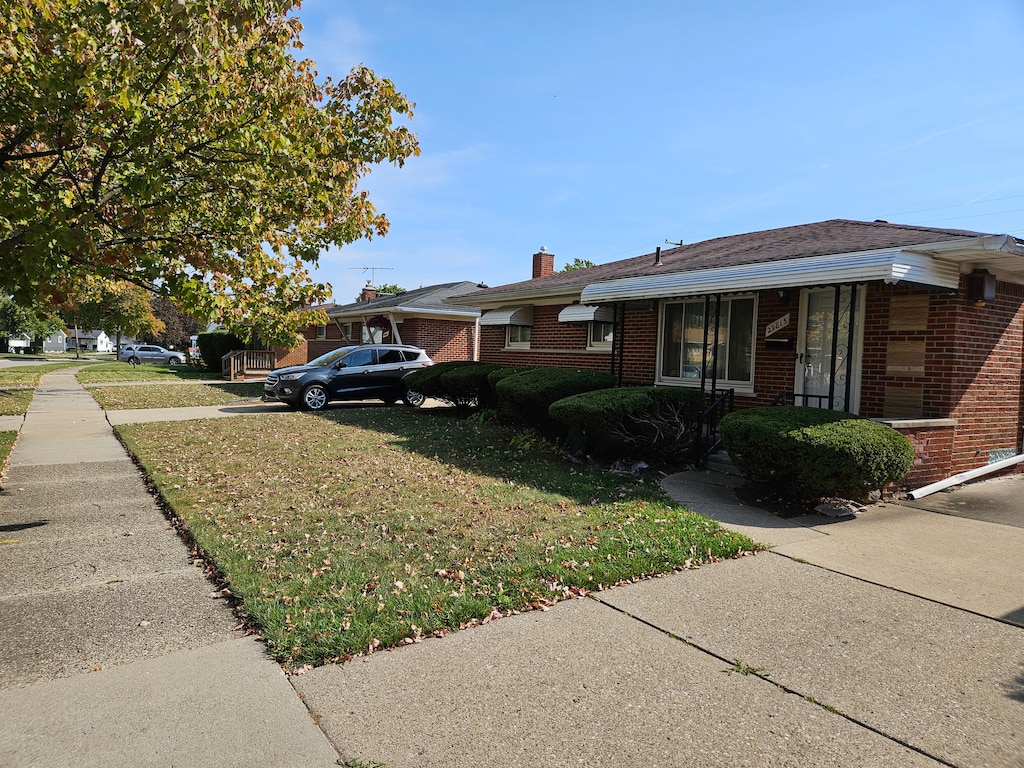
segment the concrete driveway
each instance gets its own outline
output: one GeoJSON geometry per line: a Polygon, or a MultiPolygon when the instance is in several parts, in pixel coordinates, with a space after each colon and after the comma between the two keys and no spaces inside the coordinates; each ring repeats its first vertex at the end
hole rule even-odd
{"type": "Polygon", "coordinates": [[[899,502],[902,506],[1002,525],[1024,528],[1024,475],[1015,475],[968,484],[936,493],[919,500],[908,500],[899,502]]]}

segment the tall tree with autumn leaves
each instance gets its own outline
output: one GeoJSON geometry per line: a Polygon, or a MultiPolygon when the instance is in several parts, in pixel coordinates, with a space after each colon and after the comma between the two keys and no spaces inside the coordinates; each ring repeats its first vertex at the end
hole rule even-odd
{"type": "Polygon", "coordinates": [[[124,280],[170,296],[187,311],[272,343],[290,345],[300,324],[309,323],[301,308],[326,300],[330,288],[312,280],[310,271],[324,248],[386,233],[389,224],[358,184],[375,163],[401,163],[419,151],[415,136],[403,123],[413,106],[390,82],[359,66],[338,82],[319,76],[312,61],[299,58],[301,25],[294,16],[299,0],[0,0],[0,290],[25,307],[64,306],[86,279],[124,280]]]}

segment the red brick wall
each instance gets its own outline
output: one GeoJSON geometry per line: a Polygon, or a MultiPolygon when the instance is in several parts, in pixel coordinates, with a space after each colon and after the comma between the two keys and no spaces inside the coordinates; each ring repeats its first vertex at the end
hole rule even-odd
{"type": "Polygon", "coordinates": [[[913,481],[925,484],[959,472],[987,465],[989,450],[1020,447],[1024,403],[1024,286],[998,282],[996,299],[983,307],[974,306],[961,296],[928,292],[928,322],[925,330],[895,331],[889,329],[890,304],[893,296],[906,296],[916,291],[881,284],[869,286],[863,363],[861,414],[870,417],[885,417],[886,391],[922,389],[922,418],[954,418],[958,422],[947,437],[914,431],[915,444],[929,451],[931,467],[939,456],[947,456],[940,474],[915,470],[913,481]],[[890,341],[917,341],[925,343],[924,372],[912,373],[887,373],[886,360],[890,341]]]}
{"type": "Polygon", "coordinates": [[[759,293],[757,299],[757,314],[755,322],[754,367],[754,397],[741,397],[736,400],[737,407],[769,407],[781,393],[793,391],[795,371],[795,348],[800,312],[800,290],[785,291],[781,297],[778,291],[764,291],[759,293]],[[778,341],[768,342],[765,337],[767,326],[786,315],[790,316],[789,325],[774,334],[773,339],[787,339],[785,343],[778,341]]]}
{"type": "Polygon", "coordinates": [[[274,347],[275,358],[275,367],[278,368],[305,364],[308,360],[307,340],[303,339],[298,346],[290,350],[274,347]]]}
{"type": "Polygon", "coordinates": [[[444,362],[458,360],[470,360],[474,358],[475,348],[475,322],[465,322],[450,320],[427,318],[407,318],[399,325],[402,342],[424,349],[434,362],[444,362]]]}
{"type": "MultiPolygon", "coordinates": [[[[505,349],[506,332],[505,327],[486,326],[482,328],[481,345],[481,361],[510,366],[567,367],[611,372],[611,352],[607,350],[587,350],[589,326],[583,323],[560,323],[557,316],[566,305],[535,307],[530,345],[529,349],[505,349]]],[[[626,331],[623,352],[623,384],[649,385],[654,383],[657,348],[658,320],[657,307],[652,302],[626,307],[625,322],[626,331]]]]}
{"type": "Polygon", "coordinates": [[[951,470],[955,431],[955,427],[907,428],[898,430],[910,440],[914,447],[915,457],[910,472],[896,485],[896,489],[906,491],[921,487],[943,479],[956,472],[951,470]]]}
{"type": "Polygon", "coordinates": [[[989,451],[996,449],[1020,448],[1024,386],[1022,375],[1024,347],[1024,286],[997,282],[996,300],[978,308],[959,299],[955,334],[961,341],[951,355],[944,349],[944,356],[953,376],[950,398],[952,402],[951,416],[958,420],[952,458],[955,472],[986,465],[989,451]]]}

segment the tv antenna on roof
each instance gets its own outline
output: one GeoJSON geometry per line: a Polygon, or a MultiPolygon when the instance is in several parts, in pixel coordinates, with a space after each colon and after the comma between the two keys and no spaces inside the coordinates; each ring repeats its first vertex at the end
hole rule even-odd
{"type": "Polygon", "coordinates": [[[364,266],[360,267],[350,267],[349,270],[360,270],[364,273],[369,271],[371,275],[370,282],[371,285],[376,285],[375,278],[375,271],[380,270],[391,270],[394,268],[374,266],[364,266]]]}
{"type": "Polygon", "coordinates": [[[684,245],[684,241],[681,238],[678,242],[666,239],[665,242],[666,244],[677,247],[681,247],[684,245]]]}

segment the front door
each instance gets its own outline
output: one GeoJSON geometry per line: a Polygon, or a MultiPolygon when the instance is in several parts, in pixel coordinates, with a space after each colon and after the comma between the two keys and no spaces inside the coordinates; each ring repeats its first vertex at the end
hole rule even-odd
{"type": "MultiPolygon", "coordinates": [[[[850,286],[840,286],[837,314],[836,287],[805,289],[801,297],[801,319],[798,335],[794,392],[802,396],[795,399],[797,404],[856,413],[859,400],[859,368],[856,364],[859,358],[861,324],[858,320],[858,308],[854,306],[854,292],[850,286]]],[[[859,305],[862,301],[863,287],[859,287],[856,298],[859,305]]]]}

